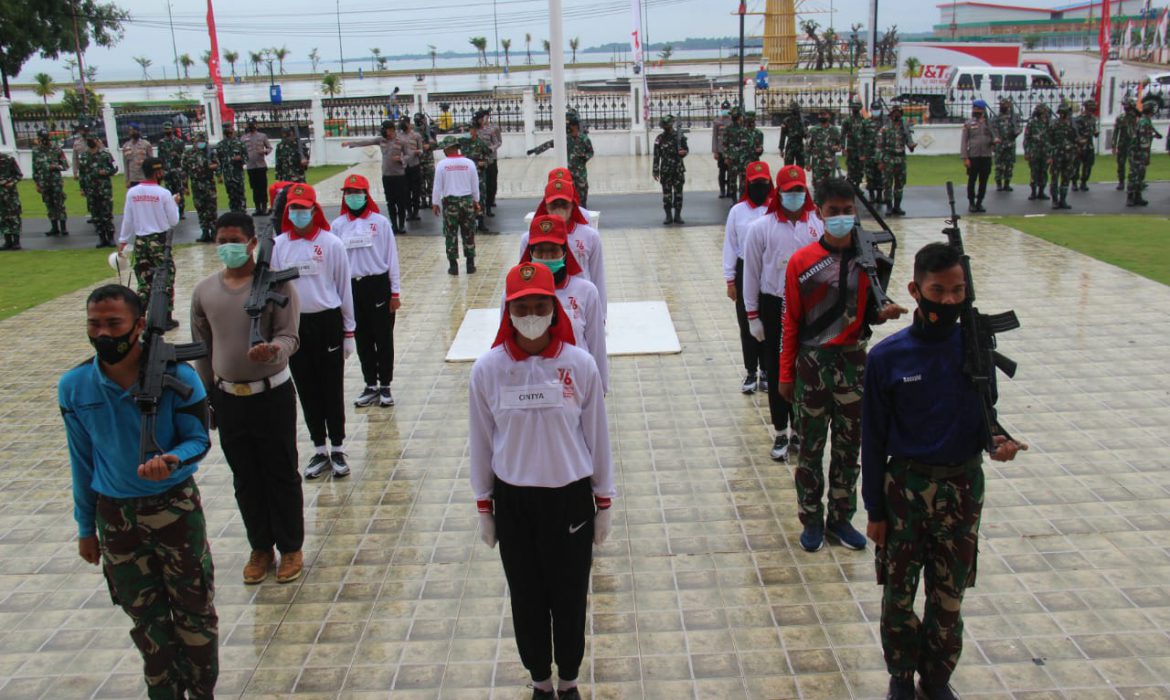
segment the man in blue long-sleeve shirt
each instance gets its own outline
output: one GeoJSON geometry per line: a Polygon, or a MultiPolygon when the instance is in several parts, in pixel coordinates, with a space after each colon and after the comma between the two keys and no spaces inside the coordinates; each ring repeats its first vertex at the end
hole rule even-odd
{"type": "MultiPolygon", "coordinates": [[[[929,700],[949,700],[957,697],[948,683],[962,651],[963,624],[960,608],[964,592],[975,580],[978,532],[984,492],[982,464],[983,415],[980,396],[962,371],[962,330],[957,322],[966,294],[966,280],[957,250],[943,243],[930,243],[917,253],[909,292],[919,304],[911,326],[878,343],[867,358],[862,416],[862,493],[868,516],[867,534],[880,549],[878,559],[879,582],[884,584],[881,623],[882,644],[890,678],[888,700],[914,700],[914,672],[920,675],[919,691],[929,700]],[[922,569],[926,569],[925,616],[919,621],[913,606],[922,569]]],[[[1024,445],[999,436],[990,459],[1009,462],[1024,445]]]]}
{"type": "Polygon", "coordinates": [[[139,295],[120,284],[96,288],[87,301],[88,335],[97,355],[64,374],[58,386],[59,402],[65,425],[73,478],[74,516],[78,526],[80,556],[89,564],[102,564],[111,598],[134,621],[130,635],[143,656],[145,679],[151,699],[212,698],[217,676],[218,621],[213,602],[213,568],[199,492],[192,477],[209,448],[205,389],[194,369],[181,362],[173,368],[176,378],[194,390],[186,400],[170,389],[163,394],[158,408],[156,438],[166,451],[142,464],[138,463],[140,412],[132,396],[143,355],[140,339],[145,326],[139,295]]]}

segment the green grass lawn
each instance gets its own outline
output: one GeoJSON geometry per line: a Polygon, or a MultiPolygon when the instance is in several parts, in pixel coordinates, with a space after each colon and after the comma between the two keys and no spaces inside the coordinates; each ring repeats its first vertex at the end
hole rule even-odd
{"type": "MultiPolygon", "coordinates": [[[[18,183],[18,191],[21,199],[24,218],[43,218],[47,215],[43,202],[36,190],[30,173],[26,173],[24,179],[18,183]]],[[[66,209],[70,216],[86,215],[85,201],[81,196],[77,181],[70,177],[65,177],[64,182],[66,197],[66,209]]],[[[306,179],[309,184],[314,184],[348,169],[351,165],[324,165],[309,167],[306,173],[306,179]]],[[[120,172],[113,180],[114,215],[120,215],[123,210],[126,190],[123,177],[120,172]]],[[[228,201],[226,192],[222,183],[217,183],[218,196],[221,208],[226,207],[228,201]]],[[[193,206],[189,201],[187,208],[193,211],[193,206]]],[[[269,177],[271,182],[274,173],[270,170],[269,177]]],[[[246,196],[251,197],[249,192],[246,188],[246,196]]]]}
{"type": "Polygon", "coordinates": [[[16,253],[0,253],[0,320],[8,318],[27,309],[63,294],[89,285],[112,276],[113,272],[106,262],[110,250],[83,249],[54,251],[26,250],[16,253]]]}
{"type": "Polygon", "coordinates": [[[1134,215],[1099,215],[1089,216],[997,217],[987,217],[992,221],[1011,227],[1028,234],[1117,266],[1166,285],[1170,285],[1170,218],[1162,216],[1134,215]]]}
{"type": "MultiPolygon", "coordinates": [[[[907,175],[907,186],[941,185],[950,180],[956,183],[966,183],[966,175],[962,162],[957,155],[919,156],[908,156],[907,175]]],[[[1116,182],[1116,161],[1113,155],[1099,155],[1095,161],[1090,180],[1100,182],[1116,182]]],[[[1170,180],[1170,158],[1163,152],[1155,151],[1147,173],[1147,180],[1170,180]]],[[[1017,188],[1022,185],[1026,192],[1028,180],[1028,162],[1018,155],[1013,176],[1013,186],[1017,188]]],[[[989,184],[993,185],[994,171],[989,179],[989,184]]],[[[840,162],[844,169],[844,158],[840,162]]]]}

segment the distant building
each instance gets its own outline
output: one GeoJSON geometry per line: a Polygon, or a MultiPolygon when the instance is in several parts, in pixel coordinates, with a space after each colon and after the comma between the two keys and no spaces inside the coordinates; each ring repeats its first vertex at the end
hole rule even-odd
{"type": "MultiPolygon", "coordinates": [[[[1102,3],[1098,0],[1054,7],[1013,5],[982,2],[946,2],[938,4],[941,19],[933,28],[934,37],[942,39],[954,38],[966,41],[984,39],[999,41],[1017,41],[1028,35],[1042,36],[1048,44],[1062,35],[1075,35],[1075,42],[1083,41],[1085,35],[1098,31],[1102,3]]],[[[1115,27],[1122,21],[1142,19],[1148,0],[1111,0],[1110,13],[1115,27]]],[[[1149,19],[1154,22],[1160,15],[1165,3],[1159,3],[1157,7],[1151,6],[1149,19]]]]}

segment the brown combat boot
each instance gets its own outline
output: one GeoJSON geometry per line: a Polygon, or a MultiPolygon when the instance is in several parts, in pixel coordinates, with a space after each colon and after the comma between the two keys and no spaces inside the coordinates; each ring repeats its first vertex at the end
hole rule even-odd
{"type": "Polygon", "coordinates": [[[278,570],[276,576],[277,583],[288,583],[296,580],[301,576],[303,568],[303,553],[299,551],[288,553],[282,553],[278,570]]]}
{"type": "Polygon", "coordinates": [[[245,584],[252,585],[258,584],[264,581],[267,577],[269,568],[273,565],[275,559],[272,549],[267,550],[253,550],[248,561],[243,570],[243,580],[245,584]]]}

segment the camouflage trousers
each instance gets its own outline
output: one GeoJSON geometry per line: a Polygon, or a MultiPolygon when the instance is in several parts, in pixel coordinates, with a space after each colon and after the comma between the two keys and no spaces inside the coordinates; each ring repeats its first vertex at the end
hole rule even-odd
{"type": "Polygon", "coordinates": [[[851,182],[860,187],[866,170],[866,162],[861,159],[860,155],[855,156],[851,153],[846,159],[847,179],[851,182]]]}
{"type": "Polygon", "coordinates": [[[177,205],[181,213],[185,210],[185,196],[187,189],[186,183],[182,169],[178,169],[167,172],[164,176],[162,185],[174,195],[178,195],[177,205]]]}
{"type": "Polygon", "coordinates": [[[218,213],[217,191],[214,179],[210,179],[206,182],[199,183],[195,181],[192,182],[192,192],[194,203],[198,216],[201,230],[214,236],[215,232],[215,223],[218,213]]]}
{"type": "Polygon", "coordinates": [[[474,203],[470,196],[449,196],[442,199],[443,227],[446,254],[449,261],[453,263],[457,261],[459,252],[458,239],[462,239],[464,255],[469,260],[475,257],[475,241],[476,219],[474,203]]]}
{"type": "Polygon", "coordinates": [[[1048,180],[1048,170],[1046,161],[1044,157],[1033,155],[1029,161],[1031,185],[1037,188],[1042,192],[1046,188],[1048,180]]]}
{"type": "Polygon", "coordinates": [[[979,526],[984,494],[984,475],[980,466],[967,474],[947,479],[935,479],[910,470],[905,462],[893,461],[889,465],[884,483],[887,524],[886,543],[879,561],[885,572],[880,631],[888,672],[893,676],[910,677],[916,670],[928,685],[948,683],[961,654],[963,625],[960,608],[965,590],[975,584],[979,526]],[[925,602],[923,619],[915,615],[914,604],[920,576],[925,569],[925,602]]]}
{"type": "Polygon", "coordinates": [[[1114,151],[1117,167],[1117,177],[1120,184],[1126,180],[1126,171],[1129,154],[1129,148],[1128,143],[1119,143],[1114,151]]]}
{"type": "MultiPolygon", "coordinates": [[[[133,241],[134,268],[137,284],[137,291],[142,301],[142,308],[147,309],[151,284],[155,271],[164,261],[164,256],[167,232],[161,232],[137,237],[133,241]]],[[[170,274],[170,283],[167,287],[167,293],[169,300],[168,311],[173,313],[174,297],[175,265],[172,257],[167,263],[170,274]]]]}
{"type": "Polygon", "coordinates": [[[1073,181],[1087,182],[1091,175],[1091,172],[1095,163],[1095,149],[1091,146],[1083,146],[1078,151],[1076,165],[1074,170],[1073,181]]]}
{"type": "Polygon", "coordinates": [[[13,235],[19,238],[21,231],[21,225],[22,205],[14,187],[9,189],[0,190],[0,235],[9,236],[13,235]]]}
{"type": "Polygon", "coordinates": [[[836,172],[836,161],[830,162],[819,161],[811,164],[812,185],[814,192],[819,190],[825,181],[830,178],[835,176],[836,172]]]}
{"type": "Polygon", "coordinates": [[[877,193],[879,197],[883,194],[884,187],[883,184],[883,172],[878,166],[877,160],[871,157],[866,163],[865,171],[866,179],[866,189],[871,190],[877,193]]]}
{"type": "Polygon", "coordinates": [[[1067,191],[1070,181],[1074,179],[1077,166],[1075,155],[1071,154],[1059,156],[1052,158],[1050,173],[1050,192],[1054,199],[1061,192],[1067,191]]]}
{"type": "Polygon", "coordinates": [[[113,204],[112,197],[112,186],[110,181],[107,179],[92,186],[87,195],[87,205],[96,231],[101,239],[112,241],[114,237],[113,204]]]}
{"type": "Polygon", "coordinates": [[[129,499],[98,498],[96,514],[97,529],[102,551],[102,565],[111,598],[134,622],[130,635],[143,658],[148,695],[151,699],[212,698],[218,674],[218,619],[214,606],[213,564],[199,492],[192,479],[159,496],[129,499]]]}
{"type": "Polygon", "coordinates": [[[664,207],[672,207],[677,209],[681,209],[683,205],[683,190],[685,182],[685,175],[680,174],[669,176],[664,175],[660,177],[660,182],[662,190],[662,201],[664,207]]]}
{"type": "Polygon", "coordinates": [[[786,146],[783,155],[784,165],[797,165],[803,168],[805,165],[805,154],[802,143],[801,145],[786,146]]]}
{"type": "Polygon", "coordinates": [[[1129,169],[1129,174],[1127,188],[1128,193],[1140,196],[1145,182],[1147,168],[1149,164],[1149,152],[1141,155],[1130,154],[1128,159],[1129,169]]]}
{"type": "Polygon", "coordinates": [[[866,352],[863,344],[846,349],[799,348],[795,366],[795,429],[801,440],[797,465],[794,474],[802,524],[823,524],[826,520],[822,499],[826,489],[823,456],[830,427],[832,431],[828,482],[829,522],[850,521],[856,510],[856,485],[860,474],[861,410],[866,352]]]}
{"type": "Polygon", "coordinates": [[[47,212],[47,217],[51,220],[68,218],[65,206],[66,200],[61,177],[58,176],[36,184],[47,212]]]}
{"type": "MultiPolygon", "coordinates": [[[[578,198],[580,206],[586,206],[589,188],[587,170],[583,168],[578,171],[571,171],[572,179],[578,198]]],[[[481,180],[481,185],[487,182],[485,180],[481,180]]]]}
{"type": "MultiPolygon", "coordinates": [[[[245,212],[246,208],[245,185],[242,170],[233,175],[229,172],[225,172],[223,177],[223,181],[229,201],[229,209],[234,212],[245,212]]],[[[233,169],[229,166],[228,171],[233,169]]]]}
{"type": "Polygon", "coordinates": [[[882,170],[884,187],[884,197],[887,202],[893,201],[892,197],[896,196],[900,197],[907,181],[907,162],[905,157],[890,160],[885,162],[884,170],[882,170]]]}
{"type": "Polygon", "coordinates": [[[1015,143],[1014,142],[1005,147],[995,149],[995,180],[998,182],[1009,183],[1013,175],[1016,158],[1016,154],[1015,143]]]}
{"type": "Polygon", "coordinates": [[[425,209],[429,206],[430,195],[433,190],[433,186],[435,170],[435,166],[432,160],[429,164],[425,163],[420,166],[420,173],[421,181],[419,206],[425,209]]]}

